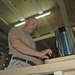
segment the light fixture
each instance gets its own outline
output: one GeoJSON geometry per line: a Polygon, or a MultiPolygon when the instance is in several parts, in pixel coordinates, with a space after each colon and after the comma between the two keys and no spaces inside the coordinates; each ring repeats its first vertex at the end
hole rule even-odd
{"type": "Polygon", "coordinates": [[[50,12],[46,12],[48,13],[45,13],[35,17],[37,19],[44,17],[50,14],[50,12]]]}
{"type": "Polygon", "coordinates": [[[21,25],[25,24],[25,21],[22,22],[17,24],[16,23],[15,27],[21,26],[21,25]]]}
{"type": "MultiPolygon", "coordinates": [[[[44,17],[50,14],[50,12],[45,12],[47,13],[44,13],[40,15],[35,17],[37,19],[44,17]]],[[[21,25],[25,24],[25,21],[24,21],[20,23],[15,25],[15,27],[17,27],[21,25]]]]}

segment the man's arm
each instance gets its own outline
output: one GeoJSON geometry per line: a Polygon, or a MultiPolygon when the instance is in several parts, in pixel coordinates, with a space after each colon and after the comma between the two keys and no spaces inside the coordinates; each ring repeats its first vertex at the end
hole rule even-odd
{"type": "Polygon", "coordinates": [[[47,54],[51,55],[52,53],[52,51],[50,49],[39,52],[33,49],[23,42],[19,37],[15,36],[14,36],[10,38],[11,43],[13,48],[14,48],[18,51],[24,54],[35,56],[42,58],[47,58],[49,57],[45,55],[47,54]]]}

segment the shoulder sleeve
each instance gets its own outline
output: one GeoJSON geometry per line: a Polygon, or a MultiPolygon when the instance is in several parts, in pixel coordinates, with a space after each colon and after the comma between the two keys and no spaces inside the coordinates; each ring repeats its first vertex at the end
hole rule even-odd
{"type": "Polygon", "coordinates": [[[16,27],[14,27],[9,31],[8,35],[9,37],[13,36],[17,36],[20,37],[20,29],[16,27]]]}

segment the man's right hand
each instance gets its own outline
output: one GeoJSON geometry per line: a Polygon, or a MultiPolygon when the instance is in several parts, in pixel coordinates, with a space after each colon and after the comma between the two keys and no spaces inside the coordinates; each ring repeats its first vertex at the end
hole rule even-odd
{"type": "Polygon", "coordinates": [[[41,51],[39,56],[40,58],[44,58],[49,59],[49,57],[47,55],[51,56],[52,54],[52,50],[51,49],[48,49],[41,51]]]}

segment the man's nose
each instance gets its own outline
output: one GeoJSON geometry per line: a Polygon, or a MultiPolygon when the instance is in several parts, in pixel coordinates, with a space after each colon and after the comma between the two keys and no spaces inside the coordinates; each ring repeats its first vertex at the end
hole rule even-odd
{"type": "Polygon", "coordinates": [[[34,25],[33,27],[34,31],[36,28],[34,25]]]}

